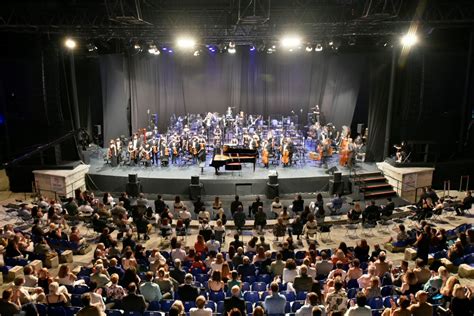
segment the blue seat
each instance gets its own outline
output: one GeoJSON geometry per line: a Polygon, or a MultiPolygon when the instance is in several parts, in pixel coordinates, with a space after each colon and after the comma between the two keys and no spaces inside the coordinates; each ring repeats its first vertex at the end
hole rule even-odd
{"type": "Polygon", "coordinates": [[[474,254],[467,254],[469,255],[465,255],[463,258],[463,260],[465,264],[470,264],[474,263],[474,254]]]}
{"type": "Polygon", "coordinates": [[[151,301],[148,306],[147,310],[152,311],[160,311],[161,305],[160,307],[160,302],[158,301],[151,301]]]}
{"type": "Polygon", "coordinates": [[[292,312],[294,313],[300,309],[304,304],[304,303],[299,301],[295,301],[294,303],[293,301],[292,308],[292,312]]]}
{"type": "Polygon", "coordinates": [[[165,316],[165,313],[158,311],[145,311],[143,314],[143,316],[165,316]]]}
{"type": "Polygon", "coordinates": [[[191,274],[196,277],[198,275],[203,274],[204,271],[202,269],[198,268],[194,268],[191,270],[191,274]]]}
{"type": "Polygon", "coordinates": [[[347,288],[350,289],[354,288],[358,288],[359,286],[357,279],[350,279],[347,284],[347,288]]]}
{"type": "Polygon", "coordinates": [[[384,285],[381,289],[381,295],[384,297],[389,296],[393,294],[393,286],[389,285],[385,286],[384,285]]]}
{"type": "Polygon", "coordinates": [[[285,283],[279,283],[279,290],[280,292],[288,290],[287,289],[287,284],[285,283]]]}
{"type": "Polygon", "coordinates": [[[307,291],[300,291],[296,293],[296,301],[303,301],[305,300],[307,295],[307,291]]]}
{"type": "Polygon", "coordinates": [[[377,310],[372,310],[372,316],[381,316],[382,312],[383,311],[377,310]]]}
{"type": "Polygon", "coordinates": [[[225,292],[223,291],[214,292],[216,291],[210,291],[209,294],[209,300],[216,302],[221,301],[223,301],[225,298],[225,292]]]}
{"type": "Polygon", "coordinates": [[[43,304],[37,304],[35,305],[38,312],[39,316],[46,316],[48,315],[47,310],[47,306],[43,304]]]}
{"type": "Polygon", "coordinates": [[[368,304],[371,308],[373,310],[382,310],[384,307],[383,303],[384,303],[382,298],[380,297],[375,297],[368,300],[368,304]]]}
{"type": "Polygon", "coordinates": [[[205,306],[205,307],[210,308],[213,312],[214,313],[216,312],[217,306],[216,308],[216,303],[213,301],[208,301],[205,306]]]}
{"type": "Polygon", "coordinates": [[[355,298],[356,295],[359,290],[358,288],[352,288],[348,290],[347,295],[349,299],[355,298]]]}
{"type": "Polygon", "coordinates": [[[253,257],[257,254],[254,252],[245,252],[244,255],[248,257],[250,260],[251,261],[253,261],[253,257]]]}
{"type": "Polygon", "coordinates": [[[160,307],[162,312],[168,313],[174,301],[172,300],[163,300],[161,301],[160,302],[160,307]]]}
{"type": "Polygon", "coordinates": [[[90,288],[86,285],[76,285],[73,290],[72,293],[73,294],[83,294],[89,292],[90,292],[90,288]]]}
{"type": "Polygon", "coordinates": [[[295,254],[295,259],[298,260],[303,260],[306,256],[306,251],[300,250],[301,251],[297,251],[295,254]]]}
{"type": "Polygon", "coordinates": [[[281,294],[285,296],[287,300],[287,301],[292,302],[296,300],[296,296],[294,292],[292,291],[282,291],[281,294]]]}
{"type": "Polygon", "coordinates": [[[244,293],[244,300],[253,303],[257,303],[259,300],[259,293],[254,291],[249,291],[244,293]]]}
{"type": "Polygon", "coordinates": [[[250,284],[248,282],[244,282],[242,283],[242,287],[241,289],[243,292],[248,291],[250,291],[250,284]]]}
{"type": "Polygon", "coordinates": [[[61,306],[48,306],[48,315],[63,316],[67,316],[67,314],[65,308],[61,306]]]}
{"type": "Polygon", "coordinates": [[[77,314],[81,308],[82,307],[78,307],[70,306],[65,308],[67,316],[73,316],[77,314]]]}
{"type": "Polygon", "coordinates": [[[82,307],[83,305],[81,298],[81,294],[72,294],[71,297],[71,305],[77,307],[82,307]]]}
{"type": "Polygon", "coordinates": [[[285,307],[285,313],[290,313],[291,311],[291,302],[288,302],[287,300],[285,307]]]}
{"type": "Polygon", "coordinates": [[[217,302],[217,313],[222,314],[224,313],[224,301],[221,301],[217,302]]]}
{"type": "Polygon", "coordinates": [[[189,312],[191,308],[197,307],[196,306],[195,302],[191,301],[187,301],[185,302],[184,303],[185,312],[189,312]]]}
{"type": "Polygon", "coordinates": [[[254,276],[247,276],[244,278],[244,282],[248,282],[250,284],[254,284],[252,283],[256,282],[256,277],[254,276]]]}
{"type": "Polygon", "coordinates": [[[389,308],[391,307],[391,303],[390,302],[392,298],[394,302],[397,302],[398,298],[398,295],[394,295],[392,296],[383,297],[383,305],[385,308],[389,308]]]}
{"type": "Polygon", "coordinates": [[[261,282],[254,282],[252,285],[252,291],[256,291],[261,292],[265,291],[267,286],[267,283],[261,282]]]}
{"type": "Polygon", "coordinates": [[[208,274],[204,274],[200,273],[200,274],[195,275],[195,280],[203,284],[207,284],[208,280],[209,280],[209,276],[208,274]]]}
{"type": "Polygon", "coordinates": [[[121,310],[117,309],[106,309],[105,312],[107,316],[121,316],[125,313],[121,310]]]}
{"type": "Polygon", "coordinates": [[[142,316],[144,315],[140,312],[136,311],[130,311],[123,314],[126,316],[142,316]]]}
{"type": "Polygon", "coordinates": [[[267,284],[270,284],[272,282],[272,278],[271,275],[267,274],[261,274],[257,276],[256,281],[259,282],[263,282],[267,284]]]}
{"type": "Polygon", "coordinates": [[[251,315],[253,312],[253,304],[250,302],[246,302],[246,311],[248,315],[251,315]]]}

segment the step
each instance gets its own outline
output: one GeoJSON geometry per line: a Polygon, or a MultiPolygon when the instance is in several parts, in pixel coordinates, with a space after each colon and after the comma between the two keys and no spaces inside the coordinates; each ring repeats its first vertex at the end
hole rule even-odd
{"type": "Polygon", "coordinates": [[[390,184],[386,183],[383,183],[379,184],[375,184],[367,185],[363,187],[360,188],[361,191],[367,191],[376,189],[385,188],[390,188],[391,190],[392,186],[390,184]]]}
{"type": "Polygon", "coordinates": [[[385,182],[386,181],[385,177],[381,176],[377,177],[373,177],[361,178],[360,181],[363,182],[376,182],[381,181],[385,182]]]}
{"type": "Polygon", "coordinates": [[[396,192],[393,190],[385,190],[383,191],[368,192],[366,193],[364,195],[365,198],[377,197],[384,196],[391,196],[396,195],[396,192]]]}

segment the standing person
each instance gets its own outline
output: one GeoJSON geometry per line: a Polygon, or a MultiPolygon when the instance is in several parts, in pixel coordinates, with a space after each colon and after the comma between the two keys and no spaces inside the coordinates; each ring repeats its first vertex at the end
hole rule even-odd
{"type": "Polygon", "coordinates": [[[262,203],[259,196],[257,196],[256,199],[256,201],[252,203],[251,207],[249,208],[249,212],[248,217],[251,218],[252,214],[255,216],[259,209],[259,207],[262,207],[263,209],[263,201],[262,203]]]}
{"type": "Polygon", "coordinates": [[[136,284],[133,282],[128,285],[128,295],[125,296],[122,300],[121,305],[121,309],[123,309],[124,310],[126,314],[130,312],[137,312],[142,313],[146,310],[147,306],[145,299],[142,295],[138,294],[137,293],[137,288],[136,284]]]}
{"type": "Polygon", "coordinates": [[[155,208],[155,212],[161,216],[166,206],[165,202],[163,200],[161,195],[157,195],[157,199],[154,202],[155,208]]]}
{"type": "Polygon", "coordinates": [[[258,232],[258,233],[262,234],[263,230],[265,227],[267,223],[267,217],[263,210],[263,207],[259,205],[258,212],[255,214],[254,227],[258,232]]]}
{"type": "MultiPolygon", "coordinates": [[[[231,203],[230,210],[233,217],[234,215],[240,206],[243,210],[243,205],[241,201],[240,203],[239,196],[237,195],[235,195],[235,197],[234,201],[231,203]]],[[[244,215],[245,217],[245,214],[244,215]]]]}
{"type": "Polygon", "coordinates": [[[235,214],[233,214],[234,223],[238,232],[241,232],[245,224],[246,217],[244,212],[242,206],[239,206],[236,211],[235,214]]]}
{"type": "Polygon", "coordinates": [[[415,244],[417,247],[417,258],[419,258],[423,260],[425,264],[428,264],[428,256],[431,240],[431,228],[429,225],[425,225],[422,231],[418,234],[417,239],[415,244]]]}

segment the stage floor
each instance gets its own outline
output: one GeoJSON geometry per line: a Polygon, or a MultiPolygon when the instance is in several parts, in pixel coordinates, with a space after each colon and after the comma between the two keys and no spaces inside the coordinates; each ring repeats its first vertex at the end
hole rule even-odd
{"type": "MultiPolygon", "coordinates": [[[[308,160],[304,163],[288,167],[271,165],[267,170],[258,162],[254,172],[252,164],[243,164],[241,171],[225,171],[222,166],[220,173],[216,176],[214,168],[209,166],[212,157],[208,156],[202,173],[199,165],[172,165],[168,167],[122,166],[113,167],[105,163],[101,153],[91,156],[89,173],[93,186],[102,191],[118,192],[123,191],[128,180],[128,174],[136,174],[142,185],[144,192],[151,193],[176,194],[184,194],[189,192],[190,180],[192,176],[199,176],[204,188],[202,194],[210,195],[217,194],[266,194],[269,173],[277,171],[279,182],[279,193],[327,191],[328,181],[332,176],[326,173],[327,168],[321,168],[318,162],[308,160]]],[[[357,174],[365,174],[379,171],[375,163],[357,163],[354,169],[357,174]]],[[[328,162],[328,168],[336,166],[346,180],[355,171],[338,165],[338,156],[334,155],[328,162]]]]}

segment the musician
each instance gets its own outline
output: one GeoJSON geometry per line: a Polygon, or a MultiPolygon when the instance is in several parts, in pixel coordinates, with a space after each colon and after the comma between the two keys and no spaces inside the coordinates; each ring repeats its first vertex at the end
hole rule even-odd
{"type": "Polygon", "coordinates": [[[264,166],[264,168],[269,168],[269,159],[270,149],[270,145],[266,139],[263,143],[262,148],[262,152],[261,154],[262,158],[262,162],[264,166]]]}
{"type": "Polygon", "coordinates": [[[151,158],[153,165],[158,165],[159,159],[159,148],[158,143],[156,139],[153,139],[151,149],[151,158]]]}
{"type": "Polygon", "coordinates": [[[256,134],[254,134],[251,139],[250,143],[249,144],[249,148],[252,149],[258,149],[259,147],[259,143],[260,139],[258,135],[256,134]]]}
{"type": "Polygon", "coordinates": [[[144,147],[142,147],[140,155],[141,157],[141,159],[145,166],[147,167],[151,165],[151,162],[152,152],[150,144],[146,143],[144,147]]]}
{"type": "Polygon", "coordinates": [[[221,141],[222,137],[222,132],[219,126],[216,126],[213,133],[214,135],[214,145],[216,146],[220,146],[221,141]]]}
{"type": "Polygon", "coordinates": [[[348,138],[347,149],[347,166],[352,169],[355,156],[355,145],[352,138],[348,138]]]}
{"type": "Polygon", "coordinates": [[[248,133],[247,128],[244,128],[243,141],[243,146],[245,147],[249,147],[252,140],[252,138],[248,133]]]}
{"type": "Polygon", "coordinates": [[[409,150],[407,145],[405,141],[402,141],[400,145],[394,145],[397,151],[396,152],[396,161],[397,163],[401,163],[405,161],[407,157],[409,150]]]}
{"type": "Polygon", "coordinates": [[[169,146],[171,153],[171,163],[176,165],[177,159],[179,156],[179,137],[175,134],[172,141],[170,142],[169,146]]]}
{"type": "Polygon", "coordinates": [[[322,155],[321,158],[321,162],[320,167],[328,168],[328,166],[327,161],[330,156],[331,144],[331,140],[328,138],[322,142],[322,146],[321,151],[322,155]]]}
{"type": "Polygon", "coordinates": [[[281,161],[284,167],[287,167],[290,163],[290,159],[291,151],[289,143],[287,140],[288,139],[283,139],[283,144],[281,147],[281,161]]]}
{"type": "Polygon", "coordinates": [[[199,150],[197,156],[199,163],[200,168],[201,166],[201,172],[203,172],[203,169],[205,165],[206,157],[206,143],[204,139],[205,138],[201,138],[199,144],[199,150]]]}
{"type": "Polygon", "coordinates": [[[133,141],[130,141],[128,145],[128,150],[127,148],[129,159],[129,163],[130,165],[139,163],[138,162],[138,149],[135,149],[135,146],[133,145],[133,141]]]}
{"type": "Polygon", "coordinates": [[[108,154],[108,158],[110,161],[112,167],[116,167],[118,163],[118,152],[115,143],[116,142],[112,139],[109,143],[108,154]]]}
{"type": "Polygon", "coordinates": [[[122,159],[122,154],[123,150],[122,146],[122,142],[120,138],[116,138],[115,143],[116,148],[117,152],[117,162],[119,165],[122,159]]]}
{"type": "Polygon", "coordinates": [[[141,142],[140,142],[138,133],[136,133],[133,135],[132,142],[133,148],[135,151],[139,151],[138,150],[141,144],[141,142]]]}
{"type": "Polygon", "coordinates": [[[170,151],[168,146],[166,142],[166,137],[163,142],[162,140],[162,145],[160,149],[160,154],[161,166],[166,167],[169,165],[169,159],[170,151]]]}

